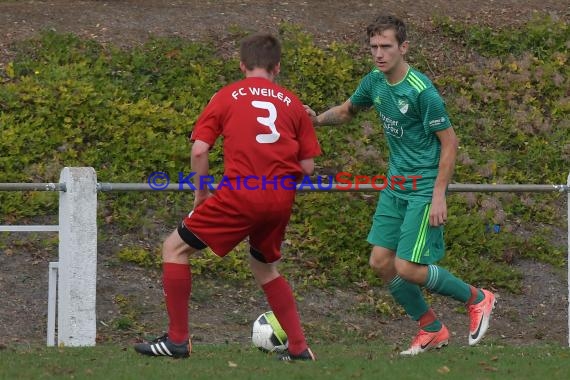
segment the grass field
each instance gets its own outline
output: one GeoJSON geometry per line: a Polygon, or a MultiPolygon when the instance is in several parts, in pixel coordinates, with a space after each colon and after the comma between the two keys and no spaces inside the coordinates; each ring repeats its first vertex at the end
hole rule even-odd
{"type": "Polygon", "coordinates": [[[101,345],[91,348],[62,348],[24,347],[5,349],[0,352],[0,379],[41,379],[52,378],[75,379],[214,379],[393,379],[570,379],[570,349],[558,346],[517,347],[494,345],[471,347],[451,347],[410,358],[403,358],[386,345],[371,343],[352,345],[318,345],[313,347],[318,356],[318,362],[298,362],[290,363],[278,362],[271,356],[251,347],[236,344],[228,345],[198,345],[189,359],[152,358],[140,356],[129,347],[114,345],[101,345]]]}

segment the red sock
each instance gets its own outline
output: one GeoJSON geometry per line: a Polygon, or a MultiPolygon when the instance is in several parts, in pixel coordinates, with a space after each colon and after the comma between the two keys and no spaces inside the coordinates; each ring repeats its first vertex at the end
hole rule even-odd
{"type": "Polygon", "coordinates": [[[189,264],[163,263],[163,286],[169,321],[168,335],[170,340],[175,343],[181,343],[186,342],[189,338],[188,315],[188,307],[191,290],[191,270],[189,264]]]}
{"type": "Polygon", "coordinates": [[[288,283],[284,278],[280,276],[262,286],[264,292],[265,292],[267,300],[271,308],[282,327],[286,333],[288,338],[288,348],[290,353],[295,354],[299,354],[308,348],[302,328],[295,301],[292,291],[288,283]]]}
{"type": "Polygon", "coordinates": [[[427,312],[420,317],[419,322],[419,327],[423,329],[425,327],[433,323],[437,320],[437,318],[433,310],[434,309],[429,308],[427,312]]]}
{"type": "Polygon", "coordinates": [[[470,305],[474,303],[477,299],[479,290],[471,285],[470,288],[471,295],[467,302],[466,301],[466,305],[470,305]]]}

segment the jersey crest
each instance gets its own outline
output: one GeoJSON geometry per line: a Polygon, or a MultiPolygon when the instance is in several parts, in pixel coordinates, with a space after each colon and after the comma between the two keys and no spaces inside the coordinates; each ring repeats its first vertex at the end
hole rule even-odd
{"type": "Polygon", "coordinates": [[[398,107],[400,111],[402,114],[406,114],[409,108],[409,104],[407,100],[405,98],[402,98],[398,99],[398,107]]]}

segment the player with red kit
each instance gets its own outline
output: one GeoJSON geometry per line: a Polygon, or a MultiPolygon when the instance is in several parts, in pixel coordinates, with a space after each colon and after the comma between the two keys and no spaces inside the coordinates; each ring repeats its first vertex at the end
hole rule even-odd
{"type": "Polygon", "coordinates": [[[288,283],[276,269],[281,256],[281,245],[290,216],[296,192],[289,187],[279,186],[281,178],[292,176],[299,179],[314,172],[314,158],[322,153],[311,121],[299,99],[293,94],[274,82],[280,70],[281,46],[279,40],[268,34],[254,34],[243,40],[240,47],[240,68],[245,78],[222,88],[214,95],[198,119],[190,137],[192,142],[191,163],[196,182],[209,174],[208,154],[218,137],[223,136],[224,176],[230,183],[247,177],[261,181],[256,187],[252,181],[248,181],[249,186],[224,186],[212,194],[205,188],[195,190],[194,209],[165,241],[163,247],[163,285],[169,321],[168,333],[152,342],[136,344],[135,350],[142,354],[154,356],[187,357],[191,351],[188,317],[188,305],[192,286],[191,271],[188,256],[207,247],[222,258],[247,237],[250,247],[249,263],[254,277],[263,290],[270,306],[287,335],[289,344],[288,352],[279,356],[279,360],[316,360],[305,339],[293,293],[288,283]]]}

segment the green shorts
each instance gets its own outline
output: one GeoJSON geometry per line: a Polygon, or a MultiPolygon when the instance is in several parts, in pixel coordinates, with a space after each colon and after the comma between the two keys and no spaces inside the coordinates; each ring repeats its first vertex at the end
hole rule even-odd
{"type": "Polygon", "coordinates": [[[429,215],[431,203],[421,200],[407,200],[399,198],[383,190],[380,197],[367,240],[370,244],[386,248],[395,251],[398,257],[414,263],[432,264],[443,258],[445,251],[445,246],[443,236],[443,226],[433,227],[429,225],[429,215]]]}

